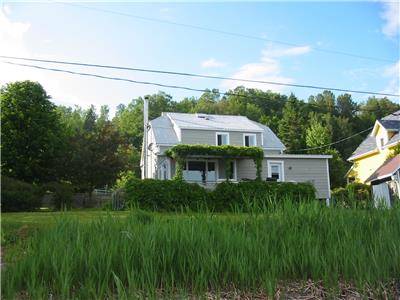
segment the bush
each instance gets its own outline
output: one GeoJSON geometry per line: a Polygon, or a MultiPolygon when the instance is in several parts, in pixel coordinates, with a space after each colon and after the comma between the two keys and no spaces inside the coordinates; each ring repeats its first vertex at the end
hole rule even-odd
{"type": "Polygon", "coordinates": [[[372,204],[371,188],[369,185],[358,183],[352,183],[343,188],[337,188],[332,191],[332,196],[337,206],[349,208],[352,207],[365,208],[372,204]]]}
{"type": "Polygon", "coordinates": [[[200,206],[206,204],[209,192],[197,184],[184,182],[183,181],[146,179],[145,180],[135,179],[129,179],[126,185],[126,198],[129,205],[136,205],[142,209],[146,209],[166,211],[176,211],[184,207],[190,208],[195,210],[200,206]]]}
{"type": "Polygon", "coordinates": [[[43,195],[41,191],[37,186],[5,176],[1,176],[1,208],[3,212],[30,211],[35,210],[41,206],[41,199],[43,195]]]}
{"type": "Polygon", "coordinates": [[[228,211],[237,208],[246,209],[246,206],[254,204],[263,205],[270,201],[274,203],[280,202],[284,199],[290,199],[296,202],[302,200],[315,199],[315,191],[313,185],[306,183],[281,183],[254,181],[235,183],[223,182],[217,185],[216,189],[212,191],[207,190],[197,184],[174,180],[168,181],[149,179],[142,180],[136,179],[132,179],[127,183],[126,188],[127,202],[131,205],[136,205],[142,209],[146,209],[168,211],[175,211],[179,210],[183,207],[195,210],[207,208],[212,210],[221,211],[228,211]]]}
{"type": "Polygon", "coordinates": [[[237,207],[242,210],[249,204],[264,205],[270,203],[277,203],[281,202],[285,199],[289,199],[294,202],[298,202],[304,200],[315,199],[315,190],[311,183],[299,183],[251,181],[237,183],[225,182],[219,183],[213,193],[213,202],[217,210],[226,210],[230,208],[237,207]]]}
{"type": "Polygon", "coordinates": [[[71,184],[65,183],[55,182],[46,183],[43,187],[44,190],[52,193],[53,195],[52,201],[53,201],[55,209],[59,210],[62,209],[70,209],[71,207],[72,200],[73,194],[73,188],[71,184]]]}

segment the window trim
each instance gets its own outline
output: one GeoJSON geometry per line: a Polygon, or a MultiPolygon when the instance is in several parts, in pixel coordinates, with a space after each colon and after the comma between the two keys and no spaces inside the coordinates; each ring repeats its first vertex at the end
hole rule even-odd
{"type": "Polygon", "coordinates": [[[280,180],[276,180],[279,182],[283,182],[285,181],[284,166],[284,161],[280,160],[268,160],[267,163],[268,174],[267,175],[268,178],[271,178],[272,174],[271,169],[271,165],[274,164],[280,164],[281,166],[281,176],[280,180]]]}
{"type": "MultiPolygon", "coordinates": [[[[223,135],[227,136],[227,144],[225,145],[230,145],[230,136],[229,132],[216,132],[215,139],[216,139],[215,144],[216,146],[220,146],[222,145],[218,145],[218,135],[223,135]]],[[[221,144],[224,145],[226,144],[221,144]]]]}
{"type": "Polygon", "coordinates": [[[243,136],[243,146],[248,147],[252,147],[250,146],[246,146],[245,141],[246,137],[249,136],[254,136],[255,138],[255,145],[253,146],[257,147],[257,134],[253,133],[244,133],[243,136]]]}

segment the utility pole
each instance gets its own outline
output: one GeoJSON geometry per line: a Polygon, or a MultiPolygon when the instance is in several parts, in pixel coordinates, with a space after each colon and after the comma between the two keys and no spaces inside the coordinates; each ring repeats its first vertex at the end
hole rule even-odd
{"type": "Polygon", "coordinates": [[[144,122],[144,132],[143,147],[144,155],[143,164],[144,162],[143,171],[143,179],[149,178],[148,177],[148,164],[147,166],[148,160],[148,112],[148,106],[149,96],[145,96],[144,99],[143,114],[144,122]]]}

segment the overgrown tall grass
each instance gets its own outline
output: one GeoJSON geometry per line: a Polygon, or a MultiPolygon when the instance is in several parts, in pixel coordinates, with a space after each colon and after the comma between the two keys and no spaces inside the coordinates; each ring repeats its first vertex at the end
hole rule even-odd
{"type": "Polygon", "coordinates": [[[165,217],[135,210],[124,220],[107,217],[88,224],[81,224],[76,220],[65,217],[60,218],[55,226],[37,233],[30,241],[25,253],[13,259],[6,267],[2,275],[2,289],[4,298],[13,299],[16,293],[24,293],[31,299],[46,299],[51,294],[61,299],[102,299],[107,298],[130,299],[146,296],[157,298],[157,292],[165,295],[190,294],[202,295],[206,291],[212,290],[216,292],[233,288],[248,291],[263,289],[272,294],[278,281],[311,279],[323,281],[325,285],[333,287],[340,281],[348,281],[361,287],[367,284],[372,287],[391,280],[400,278],[400,209],[382,210],[349,210],[325,207],[317,202],[305,204],[286,204],[275,207],[253,208],[249,214],[215,215],[208,213],[192,214],[188,213],[165,217]]]}

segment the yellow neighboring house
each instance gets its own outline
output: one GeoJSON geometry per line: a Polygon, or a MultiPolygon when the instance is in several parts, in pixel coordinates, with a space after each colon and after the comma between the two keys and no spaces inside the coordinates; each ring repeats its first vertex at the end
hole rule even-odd
{"type": "Polygon", "coordinates": [[[371,132],[363,142],[359,146],[347,160],[353,163],[353,164],[347,175],[348,181],[351,182],[369,183],[367,179],[388,159],[388,155],[392,152],[395,146],[400,144],[400,110],[399,110],[379,120],[376,120],[375,124],[371,132]]]}

